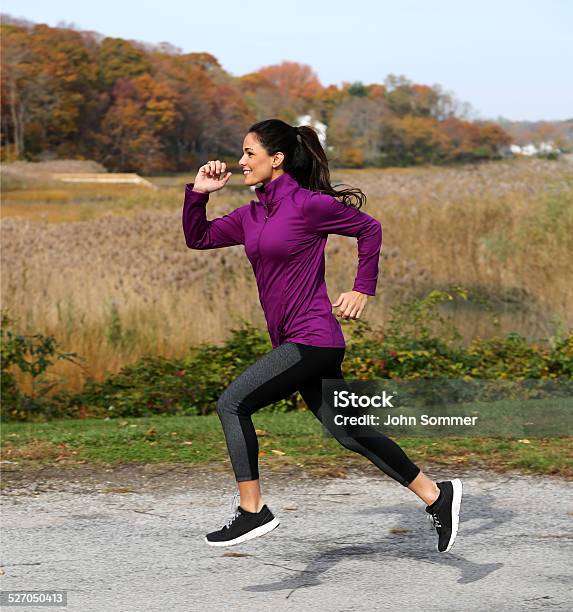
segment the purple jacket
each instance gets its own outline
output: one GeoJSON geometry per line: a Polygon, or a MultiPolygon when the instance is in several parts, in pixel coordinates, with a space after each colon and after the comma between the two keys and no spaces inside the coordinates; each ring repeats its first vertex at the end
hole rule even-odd
{"type": "Polygon", "coordinates": [[[289,174],[284,173],[266,185],[255,189],[258,198],[224,216],[208,221],[206,217],[206,204],[209,198],[208,194],[193,191],[193,183],[187,183],[182,218],[187,247],[194,249],[210,249],[244,244],[246,254],[254,270],[261,304],[264,311],[273,348],[287,341],[325,347],[346,347],[340,323],[333,313],[325,281],[325,264],[324,251],[329,232],[358,238],[358,268],[353,290],[375,296],[378,273],[378,263],[382,240],[381,225],[379,221],[355,208],[346,206],[332,196],[304,188],[289,174]]]}

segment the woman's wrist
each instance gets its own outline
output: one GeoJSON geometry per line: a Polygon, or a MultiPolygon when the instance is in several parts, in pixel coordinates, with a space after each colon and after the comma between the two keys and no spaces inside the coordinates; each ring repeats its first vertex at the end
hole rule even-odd
{"type": "Polygon", "coordinates": [[[195,192],[204,194],[208,193],[210,193],[205,190],[199,189],[201,188],[197,188],[193,186],[192,187],[192,191],[196,191],[195,192]]]}

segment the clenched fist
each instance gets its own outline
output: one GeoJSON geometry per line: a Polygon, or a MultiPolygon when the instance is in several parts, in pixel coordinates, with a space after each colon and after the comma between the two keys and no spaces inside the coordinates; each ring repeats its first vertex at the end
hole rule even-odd
{"type": "Polygon", "coordinates": [[[222,189],[228,181],[232,174],[230,171],[225,174],[226,164],[218,160],[210,161],[206,164],[200,167],[193,185],[193,191],[204,193],[210,193],[222,189]]]}

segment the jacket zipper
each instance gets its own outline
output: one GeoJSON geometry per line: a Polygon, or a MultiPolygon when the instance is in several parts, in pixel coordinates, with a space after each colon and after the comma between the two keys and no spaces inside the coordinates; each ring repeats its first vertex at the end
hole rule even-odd
{"type": "MultiPolygon", "coordinates": [[[[260,255],[260,242],[261,236],[265,226],[268,219],[268,209],[266,204],[263,204],[265,209],[265,214],[263,226],[260,231],[257,243],[257,253],[259,258],[261,269],[261,280],[263,281],[261,284],[264,289],[264,276],[263,259],[260,255]]],[[[264,295],[264,290],[263,293],[264,295]]]]}
{"type": "MultiPolygon", "coordinates": [[[[260,241],[262,233],[266,225],[268,218],[268,213],[269,213],[267,205],[263,204],[265,211],[265,216],[263,226],[259,234],[257,245],[257,250],[261,268],[262,287],[264,287],[264,274],[263,259],[260,254],[260,241]]],[[[282,325],[282,315],[281,320],[278,325],[277,331],[278,335],[278,339],[279,343],[283,332],[282,325]]]]}

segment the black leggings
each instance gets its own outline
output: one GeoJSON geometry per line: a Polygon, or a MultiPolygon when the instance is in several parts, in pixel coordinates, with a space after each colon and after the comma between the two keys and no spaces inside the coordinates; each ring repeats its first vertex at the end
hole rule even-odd
{"type": "Polygon", "coordinates": [[[249,367],[228,386],[218,400],[217,411],[222,424],[231,461],[237,482],[259,479],[258,464],[258,442],[251,416],[257,410],[299,391],[308,407],[330,432],[344,447],[363,455],[393,479],[406,486],[417,476],[420,470],[396,443],[383,434],[369,427],[358,427],[335,425],[329,413],[330,408],[323,399],[322,388],[322,379],[343,379],[341,367],[345,352],[344,348],[318,347],[292,342],[286,342],[267,353],[249,367]]]}

